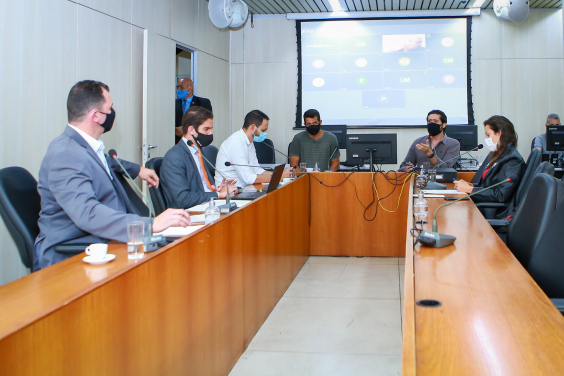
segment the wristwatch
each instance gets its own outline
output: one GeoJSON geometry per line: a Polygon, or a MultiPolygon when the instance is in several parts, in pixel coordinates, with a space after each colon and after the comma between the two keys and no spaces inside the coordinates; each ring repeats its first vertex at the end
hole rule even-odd
{"type": "Polygon", "coordinates": [[[433,151],[432,155],[428,156],[428,158],[433,159],[431,158],[435,157],[435,153],[433,151]]]}

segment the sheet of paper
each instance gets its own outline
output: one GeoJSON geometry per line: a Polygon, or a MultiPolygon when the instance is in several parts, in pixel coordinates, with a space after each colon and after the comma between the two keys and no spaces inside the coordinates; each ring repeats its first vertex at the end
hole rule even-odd
{"type": "Polygon", "coordinates": [[[205,225],[199,225],[197,226],[189,226],[185,228],[183,227],[170,227],[164,231],[159,233],[155,233],[154,235],[162,235],[166,237],[180,237],[188,235],[191,233],[196,231],[204,226],[205,225]]]}
{"type": "MultiPolygon", "coordinates": [[[[201,211],[201,212],[205,211],[205,209],[209,207],[209,202],[208,202],[201,204],[185,210],[191,212],[197,211],[201,211]]],[[[237,207],[242,207],[252,202],[253,201],[245,200],[231,200],[231,202],[233,202],[237,203],[237,207]]],[[[226,202],[225,198],[220,200],[215,200],[216,207],[217,206],[224,205],[226,202]]]]}
{"type": "Polygon", "coordinates": [[[191,221],[193,223],[201,222],[205,222],[205,214],[201,214],[199,215],[190,215],[191,221]]]}
{"type": "Polygon", "coordinates": [[[450,195],[464,195],[467,193],[456,191],[458,190],[421,190],[425,193],[423,194],[431,194],[450,195]]]}
{"type": "MultiPolygon", "coordinates": [[[[424,197],[427,198],[442,198],[446,197],[444,195],[430,194],[424,194],[424,197]]],[[[412,196],[416,198],[419,196],[415,194],[412,196]]]]}

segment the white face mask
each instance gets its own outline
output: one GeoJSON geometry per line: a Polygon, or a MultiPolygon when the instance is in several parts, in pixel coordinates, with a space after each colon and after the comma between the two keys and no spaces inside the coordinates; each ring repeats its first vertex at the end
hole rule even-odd
{"type": "Polygon", "coordinates": [[[492,152],[495,152],[497,149],[497,143],[493,143],[493,139],[491,137],[486,139],[485,138],[485,143],[487,148],[492,152]]]}

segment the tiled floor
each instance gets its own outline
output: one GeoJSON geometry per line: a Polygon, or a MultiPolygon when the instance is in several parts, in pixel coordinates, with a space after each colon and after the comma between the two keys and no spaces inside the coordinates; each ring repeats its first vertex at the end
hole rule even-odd
{"type": "Polygon", "coordinates": [[[403,292],[404,258],[310,257],[307,262],[259,331],[232,371],[230,376],[328,376],[401,375],[401,312],[403,292]]]}

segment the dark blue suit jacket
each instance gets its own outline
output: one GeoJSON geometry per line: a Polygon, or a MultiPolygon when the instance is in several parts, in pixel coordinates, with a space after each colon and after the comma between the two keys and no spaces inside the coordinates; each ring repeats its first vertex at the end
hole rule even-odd
{"type": "MultiPolygon", "coordinates": [[[[165,154],[163,162],[160,171],[160,182],[162,186],[167,204],[169,208],[189,208],[207,201],[211,198],[216,198],[219,196],[214,192],[205,192],[203,186],[199,171],[189,149],[185,142],[181,140],[165,154]]],[[[213,176],[204,162],[208,177],[211,183],[214,183],[213,176]]]]}

